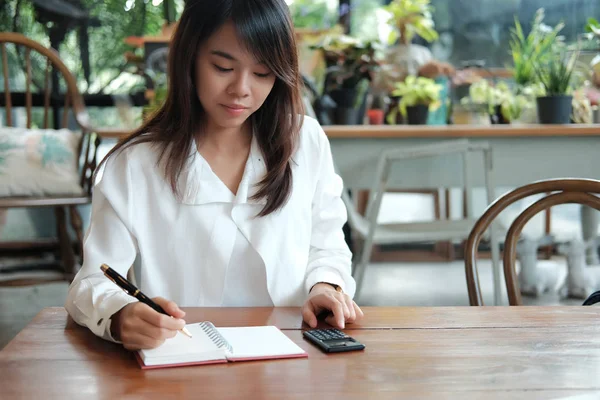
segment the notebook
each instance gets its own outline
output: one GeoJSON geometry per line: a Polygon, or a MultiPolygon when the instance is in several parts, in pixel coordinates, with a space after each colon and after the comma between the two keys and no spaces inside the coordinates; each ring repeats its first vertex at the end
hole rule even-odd
{"type": "Polygon", "coordinates": [[[141,350],[137,352],[137,359],[142,369],[160,368],[195,365],[223,363],[241,361],[308,357],[307,353],[284,334],[276,326],[266,326],[217,328],[210,322],[202,322],[185,325],[192,335],[192,339],[180,333],[173,338],[167,340],[159,347],[152,349],[141,350]]]}

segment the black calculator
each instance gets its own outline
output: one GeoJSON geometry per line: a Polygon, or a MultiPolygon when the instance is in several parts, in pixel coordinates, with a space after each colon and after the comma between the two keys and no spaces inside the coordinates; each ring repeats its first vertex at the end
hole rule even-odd
{"type": "Polygon", "coordinates": [[[365,350],[365,345],[361,343],[337,329],[333,328],[329,329],[316,329],[305,331],[303,332],[303,336],[327,353],[342,352],[361,350],[365,350]]]}

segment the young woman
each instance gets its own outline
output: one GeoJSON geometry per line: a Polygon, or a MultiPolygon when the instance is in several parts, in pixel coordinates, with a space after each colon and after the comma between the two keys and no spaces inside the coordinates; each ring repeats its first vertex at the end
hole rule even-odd
{"type": "Polygon", "coordinates": [[[123,343],[127,349],[153,348],[174,335],[185,324],[180,306],[302,306],[303,321],[315,328],[319,313],[330,312],[327,322],[340,328],[362,317],[362,312],[352,299],[356,286],[351,276],[351,255],[341,232],[347,213],[341,200],[342,180],[335,174],[328,140],[316,120],[303,116],[297,55],[293,28],[285,0],[188,0],[170,45],[169,92],[164,106],[132,135],[117,145],[104,159],[102,176],[94,188],[90,226],[84,241],[84,264],[70,287],[66,307],[73,319],[105,339],[123,343]],[[141,258],[141,276],[136,277],[141,291],[152,297],[175,319],[161,314],[128,295],[101,274],[100,265],[105,263],[125,277],[137,256],[141,258]]]}

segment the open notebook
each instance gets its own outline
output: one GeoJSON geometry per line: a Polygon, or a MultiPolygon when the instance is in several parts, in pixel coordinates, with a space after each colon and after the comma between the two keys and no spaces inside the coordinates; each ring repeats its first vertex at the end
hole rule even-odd
{"type": "Polygon", "coordinates": [[[140,366],[144,369],[206,364],[225,363],[232,361],[248,361],[253,360],[308,357],[308,354],[284,334],[275,326],[216,328],[210,321],[185,325],[193,337],[191,338],[179,333],[173,338],[166,341],[160,346],[154,349],[141,350],[137,353],[140,366]]]}

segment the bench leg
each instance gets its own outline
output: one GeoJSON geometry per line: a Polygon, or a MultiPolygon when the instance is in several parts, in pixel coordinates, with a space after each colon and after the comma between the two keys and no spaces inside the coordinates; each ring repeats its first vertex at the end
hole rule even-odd
{"type": "Polygon", "coordinates": [[[59,241],[60,255],[67,280],[71,281],[75,275],[76,271],[75,260],[75,256],[67,228],[67,224],[65,208],[61,206],[62,207],[55,207],[55,211],[57,231],[58,241],[59,241]]]}
{"type": "Polygon", "coordinates": [[[77,254],[82,260],[83,256],[83,224],[82,219],[78,210],[76,206],[70,206],[69,208],[71,225],[76,235],[77,239],[77,254]]]}

